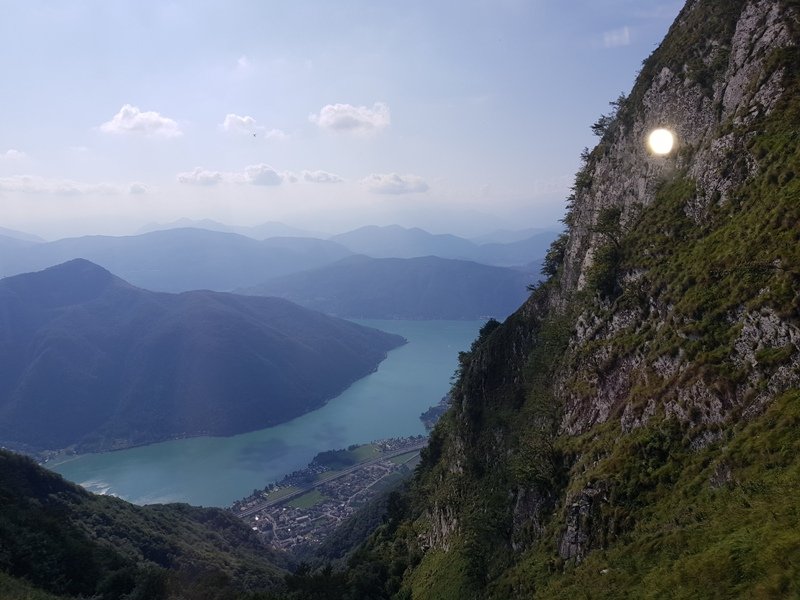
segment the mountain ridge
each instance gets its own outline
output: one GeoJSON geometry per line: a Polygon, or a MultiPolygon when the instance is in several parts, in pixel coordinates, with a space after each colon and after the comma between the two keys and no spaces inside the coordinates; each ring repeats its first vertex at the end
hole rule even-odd
{"type": "Polygon", "coordinates": [[[349,255],[351,251],[333,242],[315,239],[293,238],[273,238],[260,241],[237,234],[187,228],[154,232],[133,236],[87,236],[63,239],[21,248],[16,252],[0,255],[0,275],[9,276],[41,269],[76,258],[83,258],[99,264],[138,286],[155,291],[178,292],[200,289],[212,289],[216,291],[228,291],[238,287],[253,285],[266,278],[316,267],[349,255]]]}
{"type": "Polygon", "coordinates": [[[557,233],[545,230],[519,240],[507,243],[478,243],[452,234],[433,234],[420,228],[406,228],[398,225],[382,226],[370,225],[329,238],[347,247],[356,254],[362,254],[375,258],[415,258],[429,256],[460,260],[467,260],[489,265],[510,267],[522,265],[542,258],[557,233]]]}
{"type": "Polygon", "coordinates": [[[402,338],[304,309],[283,299],[247,297],[208,291],[185,292],[175,295],[138,289],[87,260],[79,259],[40,272],[0,279],[0,409],[3,443],[21,448],[56,449],[76,445],[85,451],[125,447],[188,435],[229,435],[277,424],[319,406],[374,369],[389,350],[403,343],[402,338]]]}
{"type": "Polygon", "coordinates": [[[340,317],[376,319],[476,319],[487,316],[505,319],[527,296],[526,288],[536,277],[539,269],[517,270],[434,256],[411,258],[373,258],[362,255],[354,255],[332,264],[315,269],[270,280],[258,286],[241,291],[248,294],[280,296],[307,307],[340,317]]]}

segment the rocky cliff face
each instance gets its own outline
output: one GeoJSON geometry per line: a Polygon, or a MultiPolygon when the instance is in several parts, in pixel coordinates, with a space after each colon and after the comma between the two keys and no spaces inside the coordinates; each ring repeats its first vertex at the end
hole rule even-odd
{"type": "MultiPolygon", "coordinates": [[[[694,597],[711,576],[725,580],[721,594],[797,589],[768,568],[728,582],[723,572],[766,543],[742,528],[771,504],[775,531],[799,531],[795,512],[773,499],[800,482],[800,466],[786,454],[799,447],[795,417],[800,397],[800,220],[800,5],[792,0],[689,0],[661,46],[648,58],[630,95],[613,103],[613,113],[598,121],[599,144],[585,155],[566,214],[567,232],[552,246],[545,268],[550,276],[519,311],[498,328],[483,333],[470,352],[461,355],[461,372],[453,391],[453,409],[438,425],[413,487],[403,543],[412,549],[398,591],[416,598],[571,597],[590,589],[597,597],[669,593],[694,597]],[[647,134],[659,126],[674,132],[678,146],[666,157],[654,156],[646,146],[647,134]],[[707,564],[725,565],[716,575],[707,564]]],[[[377,535],[371,548],[379,555],[389,540],[377,535]]]]}

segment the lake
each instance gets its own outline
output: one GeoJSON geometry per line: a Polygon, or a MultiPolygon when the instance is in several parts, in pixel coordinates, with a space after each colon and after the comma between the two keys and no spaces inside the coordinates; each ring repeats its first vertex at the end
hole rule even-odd
{"type": "Polygon", "coordinates": [[[305,467],[318,452],[389,437],[408,436],[426,433],[418,416],[449,391],[451,377],[456,369],[458,351],[469,349],[483,321],[437,321],[359,320],[356,322],[406,337],[408,344],[392,351],[375,372],[358,381],[323,407],[278,426],[230,437],[201,437],[177,440],[112,452],[84,455],[47,467],[94,492],[113,494],[139,504],[181,501],[204,506],[226,506],[295,470],[305,467]]]}

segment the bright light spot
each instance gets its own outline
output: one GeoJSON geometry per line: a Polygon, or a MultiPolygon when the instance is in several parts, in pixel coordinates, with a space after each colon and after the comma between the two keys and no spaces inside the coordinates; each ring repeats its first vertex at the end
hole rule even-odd
{"type": "Polygon", "coordinates": [[[653,153],[657,155],[666,155],[670,153],[674,146],[674,135],[667,129],[660,128],[651,132],[651,133],[648,139],[648,146],[653,153]]]}

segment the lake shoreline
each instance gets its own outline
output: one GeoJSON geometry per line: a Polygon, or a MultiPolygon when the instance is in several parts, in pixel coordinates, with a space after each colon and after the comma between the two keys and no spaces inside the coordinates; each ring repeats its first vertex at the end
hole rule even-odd
{"type": "Polygon", "coordinates": [[[87,488],[113,494],[135,503],[184,502],[208,506],[228,506],[251,491],[307,465],[318,452],[379,439],[427,434],[419,416],[441,399],[449,390],[459,351],[468,349],[483,322],[441,321],[367,321],[362,324],[402,335],[409,343],[390,351],[374,372],[355,382],[340,395],[319,408],[277,426],[232,436],[193,436],[103,453],[51,456],[44,466],[87,488]]]}

